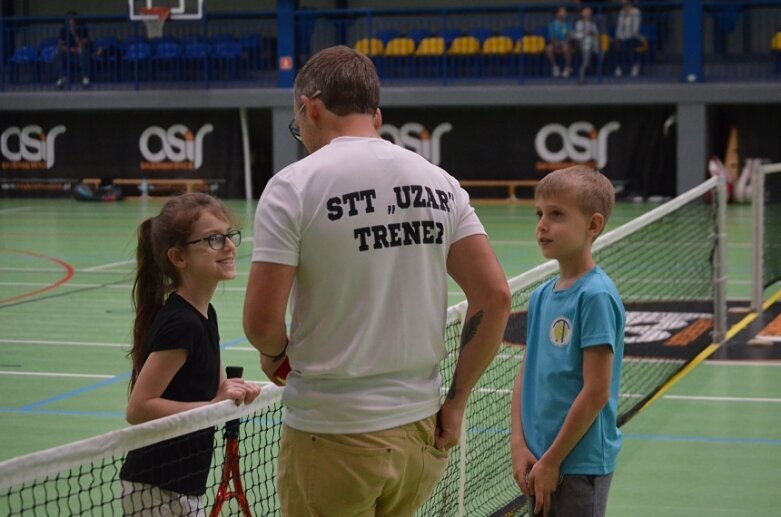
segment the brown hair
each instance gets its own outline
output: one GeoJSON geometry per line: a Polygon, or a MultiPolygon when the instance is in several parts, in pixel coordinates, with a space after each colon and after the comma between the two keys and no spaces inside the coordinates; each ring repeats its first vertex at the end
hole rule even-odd
{"type": "Polygon", "coordinates": [[[128,355],[132,360],[131,391],[143,365],[143,347],[150,327],[155,317],[169,295],[177,289],[180,280],[177,271],[167,256],[169,248],[183,246],[190,235],[193,227],[203,213],[208,211],[220,218],[233,223],[235,219],[231,212],[219,201],[207,194],[191,193],[169,199],[163,207],[159,215],[144,220],[138,227],[138,242],[136,252],[136,276],[133,286],[132,292],[135,315],[132,347],[128,355]]]}
{"type": "Polygon", "coordinates": [[[606,224],[612,212],[615,196],[615,190],[609,179],[597,169],[582,165],[578,165],[554,171],[546,175],[538,184],[535,191],[535,197],[551,198],[572,195],[577,199],[579,209],[588,216],[597,213],[603,214],[606,224]]]}
{"type": "Polygon", "coordinates": [[[354,114],[374,114],[379,105],[380,86],[375,66],[367,56],[346,46],[333,46],[320,51],[311,57],[297,74],[294,85],[294,105],[298,106],[300,95],[311,97],[318,89],[321,93],[319,97],[328,110],[339,116],[354,114]]]}

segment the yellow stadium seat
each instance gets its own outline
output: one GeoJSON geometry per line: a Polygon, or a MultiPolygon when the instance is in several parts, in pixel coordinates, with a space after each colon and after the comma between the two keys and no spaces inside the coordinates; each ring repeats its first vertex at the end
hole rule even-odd
{"type": "Polygon", "coordinates": [[[430,36],[421,40],[415,53],[416,56],[439,56],[444,54],[445,50],[445,43],[444,38],[437,36],[430,36]]]}
{"type": "Polygon", "coordinates": [[[611,43],[612,39],[608,34],[602,34],[600,39],[601,41],[601,49],[602,53],[607,53],[610,48],[611,43]]]}
{"type": "Polygon", "coordinates": [[[415,50],[415,43],[412,38],[404,37],[398,37],[389,41],[385,47],[385,57],[404,57],[413,55],[415,50]]]}
{"type": "Polygon", "coordinates": [[[461,36],[454,39],[448,52],[448,54],[455,55],[472,55],[479,54],[481,49],[480,44],[478,39],[472,36],[461,36]]]}
{"type": "Polygon", "coordinates": [[[514,53],[535,54],[540,54],[544,52],[545,48],[545,38],[539,35],[527,35],[517,41],[514,47],[514,53]]]}
{"type": "Polygon", "coordinates": [[[772,50],[777,52],[781,52],[781,30],[774,35],[774,36],[771,42],[771,48],[772,50]]]}
{"type": "Polygon", "coordinates": [[[488,55],[504,55],[512,53],[513,49],[513,41],[507,36],[491,36],[484,41],[482,49],[483,54],[488,55]]]}
{"type": "Polygon", "coordinates": [[[384,51],[384,46],[382,41],[378,38],[362,38],[356,42],[355,46],[355,50],[371,57],[375,56],[382,55],[384,51]]]}

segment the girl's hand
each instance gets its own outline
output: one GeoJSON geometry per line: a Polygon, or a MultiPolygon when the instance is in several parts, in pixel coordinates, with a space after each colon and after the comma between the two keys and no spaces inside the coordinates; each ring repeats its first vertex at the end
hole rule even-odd
{"type": "Polygon", "coordinates": [[[219,402],[223,400],[233,400],[237,406],[243,403],[250,403],[257,397],[260,392],[260,387],[253,383],[247,383],[244,379],[238,378],[224,379],[219,387],[216,397],[211,402],[219,402]]]}

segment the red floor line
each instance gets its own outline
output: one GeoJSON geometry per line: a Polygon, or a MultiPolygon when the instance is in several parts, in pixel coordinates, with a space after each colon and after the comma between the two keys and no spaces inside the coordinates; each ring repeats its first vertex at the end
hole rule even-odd
{"type": "Polygon", "coordinates": [[[21,254],[46,259],[55,263],[62,267],[65,271],[65,275],[60,279],[55,282],[44,287],[30,292],[24,293],[5,299],[0,299],[0,305],[46,292],[55,289],[71,280],[74,275],[74,267],[60,259],[51,257],[27,250],[19,250],[7,248],[0,248],[0,253],[4,252],[21,254]]]}

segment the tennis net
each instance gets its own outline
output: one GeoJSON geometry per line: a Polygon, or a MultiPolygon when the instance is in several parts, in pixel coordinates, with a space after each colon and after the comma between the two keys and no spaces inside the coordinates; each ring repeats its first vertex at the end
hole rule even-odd
{"type": "Polygon", "coordinates": [[[781,241],[779,237],[781,233],[781,163],[761,165],[755,171],[752,181],[753,238],[752,297],[752,309],[761,312],[764,298],[764,290],[781,280],[781,241]]]}
{"type": "MultiPolygon", "coordinates": [[[[598,239],[593,248],[599,265],[615,280],[628,311],[625,357],[619,411],[623,423],[645,405],[668,380],[723,335],[725,311],[723,293],[723,186],[713,179],[598,239]]],[[[204,507],[206,512],[220,504],[220,495],[237,491],[236,476],[221,488],[225,473],[238,473],[251,515],[280,515],[275,486],[281,417],[281,388],[266,386],[255,403],[240,407],[224,402],[0,463],[0,515],[24,515],[123,514],[123,485],[118,478],[128,452],[169,440],[179,441],[202,429],[214,449],[202,478],[206,478],[204,495],[163,503],[204,507]],[[237,441],[223,438],[225,423],[239,419],[237,441]]],[[[549,262],[510,280],[514,307],[499,353],[477,385],[469,401],[461,443],[451,451],[451,461],[440,483],[418,516],[457,516],[517,515],[525,509],[525,501],[513,479],[509,453],[509,418],[512,387],[523,357],[527,304],[533,289],[556,274],[556,263],[549,262]]],[[[448,387],[454,371],[466,303],[449,308],[446,336],[448,355],[441,365],[443,385],[448,387]]],[[[193,474],[191,454],[179,453],[181,465],[159,466],[184,476],[193,474]]],[[[160,497],[152,492],[133,501],[135,510],[141,503],[152,513],[160,497]]],[[[240,499],[233,498],[222,507],[222,514],[243,514],[240,499]]]]}

